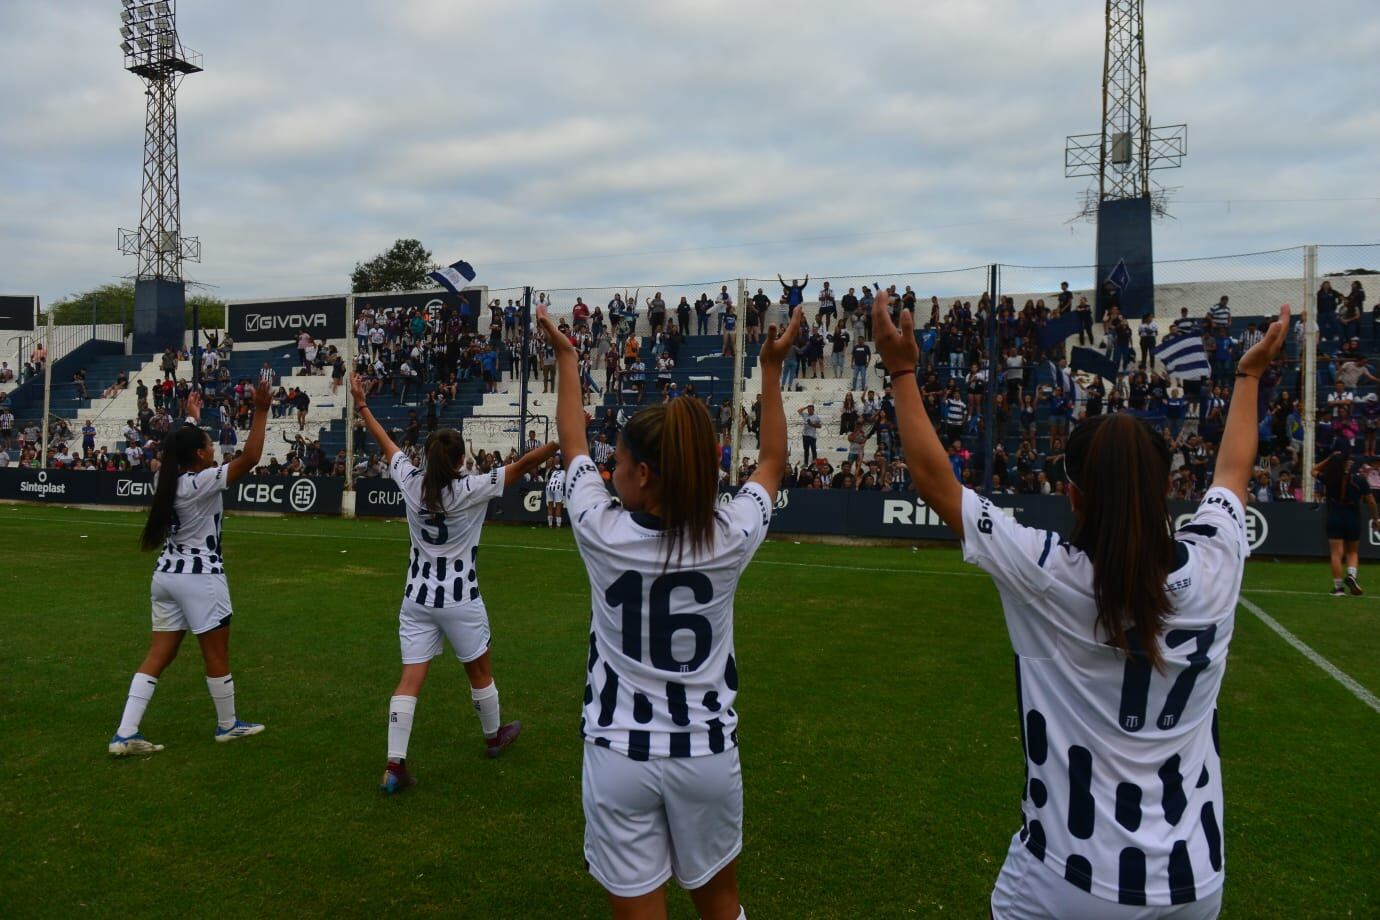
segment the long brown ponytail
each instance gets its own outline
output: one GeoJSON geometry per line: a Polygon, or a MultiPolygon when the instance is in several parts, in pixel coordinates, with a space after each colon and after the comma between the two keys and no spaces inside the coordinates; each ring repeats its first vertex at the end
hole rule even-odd
{"type": "Polygon", "coordinates": [[[1114,646],[1128,654],[1132,653],[1128,633],[1134,633],[1139,649],[1155,668],[1164,664],[1157,640],[1171,608],[1165,582],[1174,565],[1175,552],[1167,500],[1167,484],[1170,462],[1168,447],[1144,423],[1129,415],[1120,414],[1096,418],[1077,427],[1067,440],[1067,472],[1082,496],[1075,509],[1076,521],[1071,542],[1089,556],[1093,566],[1093,584],[1098,626],[1114,646]]]}
{"type": "Polygon", "coordinates": [[[166,437],[160,456],[155,491],[146,524],[141,535],[140,545],[142,550],[148,551],[160,548],[165,542],[173,520],[178,480],[195,466],[198,452],[209,443],[209,437],[199,428],[188,426],[177,429],[166,437]]]}
{"type": "Polygon", "coordinates": [[[464,441],[459,432],[452,429],[440,429],[428,436],[421,494],[422,505],[428,510],[437,513],[444,512],[444,493],[458,476],[461,462],[464,456],[464,441]]]}
{"type": "Polygon", "coordinates": [[[622,431],[625,442],[638,462],[649,462],[657,476],[654,485],[654,493],[666,526],[666,565],[674,555],[680,560],[687,542],[692,553],[710,549],[713,542],[718,476],[718,451],[713,424],[707,409],[697,398],[683,397],[639,411],[622,431]]]}

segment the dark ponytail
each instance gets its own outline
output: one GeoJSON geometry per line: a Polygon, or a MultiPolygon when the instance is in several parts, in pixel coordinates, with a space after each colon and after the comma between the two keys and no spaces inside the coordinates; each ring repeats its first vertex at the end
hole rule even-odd
{"type": "Polygon", "coordinates": [[[688,542],[692,554],[712,548],[718,479],[718,449],[712,421],[705,405],[696,398],[683,397],[639,411],[623,430],[624,440],[636,460],[648,463],[656,474],[654,494],[666,527],[666,565],[674,554],[679,562],[688,542]]]}
{"type": "Polygon", "coordinates": [[[444,512],[443,496],[445,491],[457,479],[464,454],[464,441],[459,432],[453,429],[442,429],[434,432],[428,437],[421,494],[422,504],[427,510],[437,513],[444,512]]]}
{"type": "Polygon", "coordinates": [[[1175,552],[1167,500],[1170,455],[1162,439],[1132,415],[1101,416],[1079,426],[1069,438],[1066,451],[1068,474],[1082,496],[1075,509],[1076,520],[1071,543],[1088,554],[1093,566],[1093,584],[1098,626],[1114,646],[1130,655],[1132,646],[1127,634],[1134,633],[1138,648],[1156,669],[1164,664],[1157,640],[1172,606],[1165,585],[1174,564],[1175,552]]]}
{"type": "Polygon", "coordinates": [[[164,441],[157,475],[155,492],[140,543],[141,549],[147,551],[161,548],[166,540],[173,518],[178,482],[183,474],[193,470],[197,461],[197,453],[209,443],[209,437],[199,428],[186,426],[170,433],[164,441]]]}

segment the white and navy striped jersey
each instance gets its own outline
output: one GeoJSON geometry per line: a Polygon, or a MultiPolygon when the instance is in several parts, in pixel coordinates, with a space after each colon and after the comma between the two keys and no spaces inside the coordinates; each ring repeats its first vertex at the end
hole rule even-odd
{"type": "Polygon", "coordinates": [[[608,747],[633,759],[705,756],[737,745],[737,715],[733,707],[739,683],[734,651],[733,599],[740,576],[765,536],[773,513],[768,494],[757,484],[749,483],[716,509],[712,548],[665,563],[664,531],[658,519],[626,510],[612,500],[593,462],[582,454],[567,469],[566,503],[576,541],[590,579],[592,616],[581,732],[587,742],[608,747]]]}
{"type": "Polygon", "coordinates": [[[224,516],[223,495],[229,484],[227,465],[221,465],[193,473],[185,473],[178,479],[173,516],[164,546],[154,571],[177,574],[208,575],[225,575],[221,544],[221,527],[224,516]]]}
{"type": "Polygon", "coordinates": [[[966,405],[961,398],[955,396],[945,400],[944,407],[944,420],[945,424],[953,426],[961,425],[965,422],[967,413],[966,405]]]}
{"type": "Polygon", "coordinates": [[[558,468],[551,471],[546,482],[545,496],[547,503],[558,503],[564,501],[564,486],[566,474],[566,470],[558,468]]]}
{"type": "Polygon", "coordinates": [[[397,483],[405,503],[411,547],[404,597],[420,605],[439,608],[460,606],[480,599],[476,565],[479,539],[489,500],[501,496],[505,481],[505,468],[499,467],[490,472],[457,478],[443,493],[443,512],[432,512],[424,507],[421,499],[423,475],[402,451],[397,451],[388,467],[388,475],[397,483]]]}
{"type": "Polygon", "coordinates": [[[997,585],[1016,658],[1018,706],[1026,764],[1021,840],[1044,865],[1084,891],[1120,904],[1163,906],[1191,902],[1216,892],[1224,880],[1222,777],[1216,708],[1248,546],[1240,500],[1226,489],[1212,488],[1191,520],[1174,534],[1177,559],[1166,585],[1173,609],[1158,640],[1165,668],[1162,674],[1149,663],[1133,633],[1128,634],[1130,656],[1110,647],[1110,638],[1097,632],[1091,560],[1053,532],[1023,527],[968,489],[963,496],[964,558],[990,574],[997,585]]]}

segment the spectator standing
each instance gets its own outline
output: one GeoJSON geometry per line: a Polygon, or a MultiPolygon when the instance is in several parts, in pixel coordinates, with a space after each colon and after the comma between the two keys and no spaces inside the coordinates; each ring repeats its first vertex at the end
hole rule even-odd
{"type": "Polygon", "coordinates": [[[788,321],[793,314],[795,309],[803,304],[803,292],[809,281],[809,274],[805,276],[803,282],[798,279],[794,279],[788,284],[778,273],[778,280],[782,288],[787,310],[786,320],[788,321]]]}
{"type": "Polygon", "coordinates": [[[818,459],[817,444],[818,433],[822,425],[821,419],[815,412],[815,404],[809,404],[797,411],[804,423],[802,431],[803,450],[802,463],[809,463],[818,459]]]}
{"type": "Polygon", "coordinates": [[[870,362],[872,354],[871,348],[866,342],[859,340],[853,346],[851,354],[852,378],[850,390],[862,391],[866,385],[866,375],[870,362]]]}

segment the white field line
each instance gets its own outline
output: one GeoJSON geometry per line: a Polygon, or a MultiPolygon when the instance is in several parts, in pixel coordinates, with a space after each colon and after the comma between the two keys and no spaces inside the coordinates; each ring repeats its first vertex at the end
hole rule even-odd
{"type": "Polygon", "coordinates": [[[1376,712],[1380,714],[1380,699],[1301,640],[1262,609],[1242,595],[1238,602],[1287,642],[1350,692],[1355,697],[1376,712]]]}

